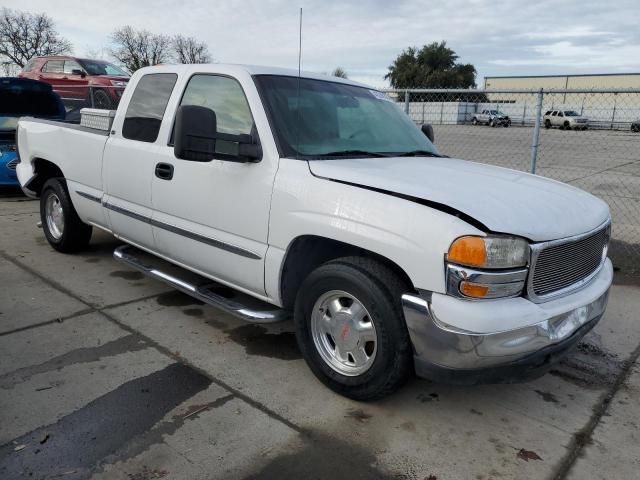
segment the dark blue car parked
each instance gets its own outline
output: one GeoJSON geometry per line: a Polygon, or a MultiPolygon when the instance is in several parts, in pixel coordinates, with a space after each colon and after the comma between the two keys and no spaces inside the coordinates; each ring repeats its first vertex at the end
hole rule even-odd
{"type": "Polygon", "coordinates": [[[18,162],[15,137],[17,124],[19,117],[27,116],[60,120],[65,120],[65,109],[61,99],[48,84],[34,80],[18,78],[0,78],[0,186],[17,186],[18,182],[15,170],[18,162]]]}

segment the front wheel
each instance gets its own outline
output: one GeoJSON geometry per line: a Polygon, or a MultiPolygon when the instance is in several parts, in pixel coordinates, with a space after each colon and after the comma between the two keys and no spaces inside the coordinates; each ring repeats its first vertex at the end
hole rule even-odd
{"type": "Polygon", "coordinates": [[[409,338],[399,299],[406,289],[398,276],[381,262],[365,257],[346,257],[326,263],[315,270],[304,280],[296,300],[295,315],[296,334],[299,346],[306,361],[312,371],[323,383],[336,392],[356,400],[370,400],[382,397],[392,392],[405,382],[412,370],[412,356],[409,338]]]}
{"type": "Polygon", "coordinates": [[[547,119],[546,121],[545,119],[544,125],[546,129],[550,129],[552,127],[551,122],[551,121],[547,119]]]}
{"type": "Polygon", "coordinates": [[[493,120],[490,120],[489,125],[493,128],[497,126],[495,125],[497,125],[495,120],[491,119],[493,120]]]}
{"type": "Polygon", "coordinates": [[[478,125],[478,121],[476,117],[473,117],[472,121],[472,125],[474,125],[474,126],[478,125]]]}
{"type": "Polygon", "coordinates": [[[90,240],[93,228],[81,221],[70,199],[66,185],[63,179],[51,178],[44,184],[40,200],[40,213],[43,231],[48,242],[55,250],[65,253],[72,253],[81,250],[87,246],[90,240]]]}

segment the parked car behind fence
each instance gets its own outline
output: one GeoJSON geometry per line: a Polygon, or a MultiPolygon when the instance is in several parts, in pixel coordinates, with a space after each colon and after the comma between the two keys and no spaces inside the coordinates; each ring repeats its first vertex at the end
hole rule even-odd
{"type": "Polygon", "coordinates": [[[588,119],[582,116],[574,110],[549,110],[544,114],[543,121],[545,128],[557,127],[561,129],[572,130],[586,130],[588,127],[588,119]]]}

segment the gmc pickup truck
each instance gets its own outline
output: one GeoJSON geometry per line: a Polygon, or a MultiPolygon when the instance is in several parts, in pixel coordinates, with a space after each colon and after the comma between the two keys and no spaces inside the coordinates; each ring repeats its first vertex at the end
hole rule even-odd
{"type": "Polygon", "coordinates": [[[216,64],[148,67],[132,76],[116,112],[87,111],[80,126],[25,117],[18,124],[19,178],[25,193],[40,198],[42,227],[48,241],[58,252],[73,253],[89,244],[93,226],[111,233],[126,244],[115,250],[115,259],[250,322],[273,322],[293,316],[299,348],[313,373],[330,388],[354,399],[367,400],[387,395],[413,374],[436,381],[457,383],[512,382],[541,375],[599,321],[605,309],[614,269],[606,254],[611,230],[608,205],[588,193],[562,183],[517,171],[444,157],[432,143],[433,129],[417,127],[384,93],[349,80],[271,68],[216,64]]]}

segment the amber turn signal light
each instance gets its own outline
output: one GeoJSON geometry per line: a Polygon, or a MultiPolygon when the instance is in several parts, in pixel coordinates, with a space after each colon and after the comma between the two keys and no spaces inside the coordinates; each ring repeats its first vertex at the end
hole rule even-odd
{"type": "Polygon", "coordinates": [[[462,265],[481,267],[486,264],[487,257],[485,243],[482,237],[474,236],[463,236],[454,241],[451,245],[446,258],[450,261],[462,265]]]}
{"type": "Polygon", "coordinates": [[[489,286],[468,282],[463,280],[460,284],[460,289],[461,293],[468,297],[479,298],[484,298],[487,294],[489,290],[489,286]]]}

